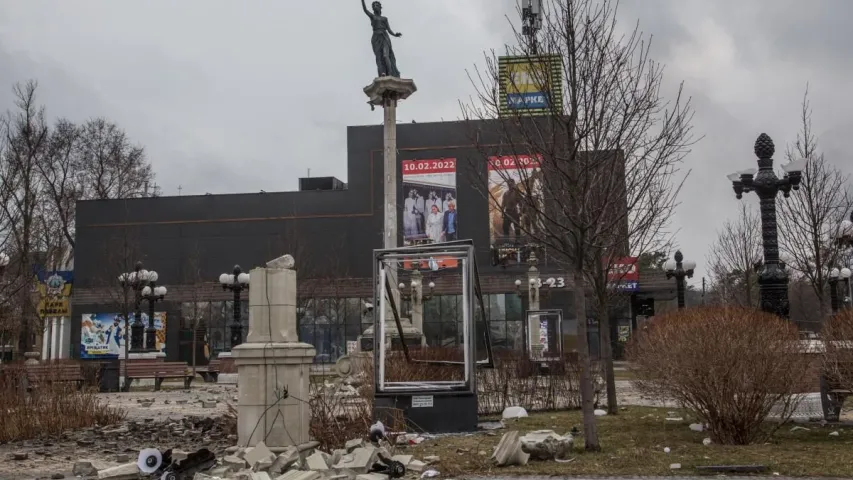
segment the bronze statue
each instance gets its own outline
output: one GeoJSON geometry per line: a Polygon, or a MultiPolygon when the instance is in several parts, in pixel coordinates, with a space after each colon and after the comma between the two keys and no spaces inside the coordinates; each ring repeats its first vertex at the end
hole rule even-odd
{"type": "Polygon", "coordinates": [[[397,37],[401,37],[402,33],[395,33],[391,29],[387,18],[381,15],[381,3],[377,1],[372,2],[372,14],[366,7],[365,0],[361,0],[364,12],[370,18],[373,31],[371,42],[376,61],[378,73],[378,77],[388,76],[400,78],[400,73],[397,68],[395,56],[393,51],[389,34],[397,37]]]}

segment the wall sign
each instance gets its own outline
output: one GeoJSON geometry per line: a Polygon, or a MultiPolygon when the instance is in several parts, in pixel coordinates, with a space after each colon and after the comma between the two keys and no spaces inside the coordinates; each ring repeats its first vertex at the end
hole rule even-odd
{"type": "Polygon", "coordinates": [[[411,407],[414,408],[432,408],[434,405],[434,397],[431,395],[428,396],[424,395],[425,396],[412,396],[412,400],[411,407]]]}

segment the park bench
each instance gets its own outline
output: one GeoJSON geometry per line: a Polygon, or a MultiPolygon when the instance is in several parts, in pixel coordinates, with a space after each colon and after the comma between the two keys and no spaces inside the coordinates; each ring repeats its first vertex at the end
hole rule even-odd
{"type": "Polygon", "coordinates": [[[218,377],[220,371],[221,361],[218,359],[212,359],[207,366],[196,367],[196,373],[202,376],[202,377],[206,383],[217,383],[218,377]]]}
{"type": "Polygon", "coordinates": [[[57,383],[75,383],[78,390],[82,388],[84,381],[83,371],[80,364],[66,363],[45,364],[31,365],[26,365],[26,375],[24,378],[25,383],[24,388],[29,391],[35,386],[57,383]]]}
{"type": "Polygon", "coordinates": [[[186,363],[187,362],[168,362],[148,360],[134,360],[125,364],[123,361],[120,373],[123,379],[126,371],[129,382],[124,385],[124,391],[129,391],[130,385],[134,380],[141,379],[154,379],[154,391],[161,391],[162,381],[169,379],[182,379],[184,383],[184,388],[189,389],[193,380],[193,376],[186,363]]]}
{"type": "Polygon", "coordinates": [[[853,383],[853,362],[839,365],[837,374],[848,380],[842,384],[839,379],[822,372],[820,380],[820,392],[821,404],[825,421],[839,422],[841,412],[845,399],[853,393],[848,387],[853,383]]]}

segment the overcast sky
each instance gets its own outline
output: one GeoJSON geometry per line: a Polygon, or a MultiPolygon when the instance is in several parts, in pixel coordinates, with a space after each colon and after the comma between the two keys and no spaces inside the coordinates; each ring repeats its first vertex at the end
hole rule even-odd
{"type": "MultiPolygon", "coordinates": [[[[310,167],[312,176],[333,175],[346,180],[346,125],[381,123],[381,111],[370,112],[361,89],[375,77],[368,22],[357,0],[288,1],[274,0],[0,0],[0,109],[9,108],[11,83],[36,77],[48,114],[78,120],[104,115],[121,125],[132,138],[145,146],[165,195],[188,194],[293,190],[310,167]]],[[[851,173],[853,164],[842,143],[853,128],[853,62],[848,52],[853,44],[853,2],[846,0],[711,0],[622,0],[619,18],[626,27],[639,20],[642,30],[654,35],[653,58],[667,65],[664,93],[670,96],[682,80],[695,103],[695,131],[705,137],[686,160],[691,171],[675,221],[685,256],[698,262],[700,277],[708,245],[725,219],[737,213],[736,201],[724,174],[755,166],[751,147],[758,133],[767,132],[776,142],[778,152],[795,139],[800,101],[809,82],[816,130],[827,158],[851,173]]],[[[459,119],[458,101],[474,93],[465,70],[483,62],[483,53],[511,41],[511,22],[518,24],[511,0],[384,0],[384,8],[393,29],[405,35],[393,43],[402,75],[415,79],[420,91],[402,105],[400,122],[459,119]]],[[[757,203],[754,194],[744,200],[757,203]]]]}

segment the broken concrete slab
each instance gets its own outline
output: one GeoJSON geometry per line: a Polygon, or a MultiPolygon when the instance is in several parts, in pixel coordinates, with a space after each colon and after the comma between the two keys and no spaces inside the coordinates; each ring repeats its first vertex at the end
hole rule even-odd
{"type": "Polygon", "coordinates": [[[305,460],[305,465],[308,470],[317,471],[324,471],[329,470],[329,466],[327,460],[324,455],[328,456],[324,452],[316,451],[315,453],[309,456],[305,460]]]}
{"type": "Polygon", "coordinates": [[[521,447],[519,436],[517,431],[512,431],[503,435],[495,449],[492,457],[498,466],[526,465],[529,459],[530,455],[524,452],[521,447]]]}
{"type": "Polygon", "coordinates": [[[252,480],[272,480],[268,473],[266,472],[252,472],[251,477],[252,480]]]}
{"type": "Polygon", "coordinates": [[[564,460],[570,457],[574,441],[571,435],[562,436],[551,430],[537,430],[529,433],[519,438],[523,452],[530,454],[532,458],[540,460],[564,460]]]}
{"type": "Polygon", "coordinates": [[[83,477],[94,476],[98,474],[98,469],[94,466],[92,461],[88,460],[78,460],[74,465],[72,470],[72,474],[76,476],[83,477]]]}
{"type": "Polygon", "coordinates": [[[356,476],[356,480],[387,480],[389,479],[388,475],[376,473],[370,473],[366,474],[361,474],[356,476]]]}
{"type": "Polygon", "coordinates": [[[138,478],[139,474],[139,470],[136,463],[134,462],[105,469],[98,472],[98,479],[100,480],[104,479],[115,480],[134,480],[138,478]]]}
{"type": "Polygon", "coordinates": [[[357,474],[367,473],[372,466],[376,459],[376,448],[371,446],[366,447],[357,448],[350,453],[344,455],[338,463],[333,466],[337,470],[351,470],[357,474]]]}
{"type": "Polygon", "coordinates": [[[228,455],[222,458],[222,465],[235,469],[240,469],[244,468],[248,465],[245,460],[236,455],[228,455]]]}
{"type": "Polygon", "coordinates": [[[247,449],[244,457],[243,458],[250,468],[256,469],[258,464],[263,461],[267,461],[270,467],[275,459],[275,455],[268,448],[262,440],[253,448],[247,449]]]}
{"type": "Polygon", "coordinates": [[[420,473],[426,470],[427,464],[419,460],[412,459],[407,466],[407,470],[420,473]]]}
{"type": "Polygon", "coordinates": [[[321,478],[321,474],[315,471],[311,471],[291,470],[275,478],[274,480],[317,480],[321,478]]]}
{"type": "Polygon", "coordinates": [[[365,446],[364,440],[360,438],[352,439],[346,442],[345,447],[347,453],[350,453],[357,448],[361,448],[365,446]]]}
{"type": "Polygon", "coordinates": [[[300,454],[298,448],[294,446],[291,446],[286,448],[283,452],[276,457],[269,469],[270,475],[279,475],[289,468],[300,462],[300,454]]]}

